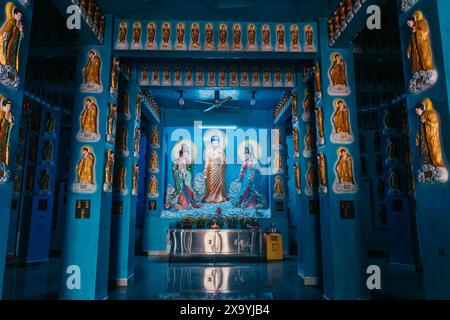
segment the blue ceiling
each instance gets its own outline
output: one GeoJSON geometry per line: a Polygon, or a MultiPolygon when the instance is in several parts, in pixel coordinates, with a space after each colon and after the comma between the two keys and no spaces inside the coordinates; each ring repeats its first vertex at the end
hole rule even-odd
{"type": "MultiPolygon", "coordinates": [[[[260,88],[258,89],[228,89],[220,90],[220,98],[223,99],[231,96],[234,99],[229,103],[227,105],[240,108],[244,110],[255,109],[272,109],[278,103],[285,91],[283,89],[265,88],[260,88]],[[253,90],[255,91],[256,105],[252,106],[250,104],[253,90]]],[[[209,106],[193,102],[193,100],[207,100],[209,101],[214,99],[214,92],[216,88],[205,88],[203,89],[188,89],[183,91],[183,95],[185,102],[183,108],[190,109],[205,109],[209,106]]],[[[179,102],[180,94],[176,88],[152,88],[151,92],[160,106],[164,108],[180,108],[179,102]]]]}
{"type": "Polygon", "coordinates": [[[116,17],[135,19],[148,19],[211,20],[244,21],[269,21],[280,22],[316,20],[320,16],[328,16],[335,8],[337,0],[280,0],[276,1],[270,0],[125,0],[98,0],[105,12],[114,14],[116,17]]]}

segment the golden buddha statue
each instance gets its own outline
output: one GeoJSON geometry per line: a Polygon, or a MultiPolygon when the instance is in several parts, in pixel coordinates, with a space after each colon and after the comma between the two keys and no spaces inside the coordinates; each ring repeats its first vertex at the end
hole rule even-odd
{"type": "Polygon", "coordinates": [[[118,130],[117,131],[117,138],[118,140],[117,145],[118,149],[124,153],[127,153],[128,149],[127,144],[128,137],[128,133],[127,128],[123,126],[119,126],[118,130]]]}
{"type": "Polygon", "coordinates": [[[135,44],[139,44],[141,42],[141,38],[142,28],[140,23],[139,22],[135,22],[133,25],[133,43],[135,44]]]}
{"type": "Polygon", "coordinates": [[[300,166],[296,163],[294,164],[295,182],[295,186],[297,191],[301,190],[301,182],[300,175],[301,177],[300,170],[300,166]]]}
{"type": "Polygon", "coordinates": [[[318,93],[322,91],[321,84],[321,74],[319,62],[317,60],[314,70],[314,77],[315,91],[318,93]]]}
{"type": "Polygon", "coordinates": [[[89,92],[100,92],[102,88],[101,79],[101,60],[97,51],[95,50],[89,50],[88,55],[88,60],[83,70],[84,76],[84,82],[82,85],[82,90],[89,92]]]}
{"type": "Polygon", "coordinates": [[[323,152],[319,153],[317,157],[318,163],[318,168],[320,183],[321,186],[327,187],[327,182],[326,165],[325,156],[323,152]]]}
{"type": "Polygon", "coordinates": [[[208,24],[206,25],[205,36],[206,44],[205,48],[208,49],[214,49],[213,36],[213,29],[212,24],[208,24]]]}
{"type": "Polygon", "coordinates": [[[239,49],[241,45],[241,35],[242,35],[241,31],[241,27],[239,24],[235,24],[234,26],[233,35],[233,48],[235,49],[239,49]]]}
{"type": "Polygon", "coordinates": [[[263,45],[266,46],[270,46],[270,30],[268,25],[264,25],[263,28],[262,33],[262,37],[263,45]]]}
{"type": "Polygon", "coordinates": [[[0,163],[3,163],[7,168],[9,165],[9,159],[10,145],[12,134],[13,129],[15,125],[14,119],[12,111],[12,102],[8,99],[0,96],[0,105],[1,103],[0,110],[0,163]]]}
{"type": "Polygon", "coordinates": [[[340,99],[338,99],[335,103],[335,111],[332,117],[332,121],[335,134],[347,134],[351,136],[352,134],[350,127],[350,114],[348,106],[346,105],[344,100],[340,99]]]}
{"type": "Polygon", "coordinates": [[[292,25],[291,28],[291,42],[292,46],[294,49],[298,49],[299,45],[299,33],[298,26],[296,25],[292,25]]]}
{"type": "Polygon", "coordinates": [[[215,204],[222,203],[228,200],[226,193],[226,185],[225,174],[227,165],[226,160],[226,155],[223,147],[221,144],[219,136],[215,135],[211,137],[210,144],[205,148],[204,157],[205,165],[204,163],[203,175],[206,181],[206,191],[202,202],[209,203],[213,203],[215,204]]]}
{"type": "Polygon", "coordinates": [[[133,148],[135,154],[138,154],[139,152],[140,133],[140,128],[135,128],[134,146],[134,150],[133,148]]]}
{"type": "Polygon", "coordinates": [[[314,36],[313,31],[313,27],[311,25],[307,25],[306,27],[305,25],[305,33],[306,47],[309,48],[313,47],[313,40],[314,36]]]}
{"type": "Polygon", "coordinates": [[[199,29],[198,24],[194,23],[191,28],[191,47],[195,49],[199,48],[200,46],[199,37],[200,33],[199,29]]]}
{"type": "Polygon", "coordinates": [[[294,151],[295,157],[298,157],[299,153],[299,132],[297,127],[294,127],[293,130],[293,135],[294,151]]]}
{"type": "Polygon", "coordinates": [[[353,174],[353,161],[351,156],[346,148],[340,148],[338,152],[339,152],[339,158],[335,168],[339,184],[355,184],[353,174]]]}
{"type": "Polygon", "coordinates": [[[278,25],[277,28],[277,45],[278,49],[283,49],[285,46],[285,35],[284,26],[282,25],[278,25]]]}
{"type": "Polygon", "coordinates": [[[80,122],[82,134],[83,133],[91,133],[98,134],[98,108],[96,104],[96,103],[92,97],[88,97],[87,99],[86,97],[84,104],[84,108],[81,114],[81,124],[80,122]]]}
{"type": "Polygon", "coordinates": [[[304,121],[309,120],[313,112],[315,104],[315,100],[314,95],[310,86],[308,86],[305,90],[305,97],[303,103],[303,105],[304,113],[302,117],[304,121]]]}
{"type": "Polygon", "coordinates": [[[435,69],[435,65],[433,60],[429,27],[427,21],[424,17],[422,11],[417,11],[413,16],[407,20],[407,25],[411,28],[412,32],[407,50],[407,57],[410,62],[411,70],[413,73],[435,69]]]}
{"type": "Polygon", "coordinates": [[[254,24],[250,24],[248,27],[248,41],[250,46],[255,46],[256,44],[256,33],[255,26],[254,24]]]}
{"type": "Polygon", "coordinates": [[[152,195],[157,195],[158,193],[158,181],[155,175],[152,175],[150,179],[149,188],[149,194],[152,195]]]}
{"type": "Polygon", "coordinates": [[[151,144],[154,146],[159,146],[159,131],[157,126],[153,126],[152,129],[151,140],[151,144]]]}
{"type": "Polygon", "coordinates": [[[400,179],[396,171],[392,168],[390,170],[389,183],[391,190],[399,192],[403,190],[402,189],[400,179]]]}
{"type": "Polygon", "coordinates": [[[348,86],[347,82],[346,67],[346,63],[343,58],[339,53],[335,53],[334,55],[333,53],[333,63],[329,73],[330,74],[330,78],[333,86],[343,86],[347,87],[348,86]]]}
{"type": "Polygon", "coordinates": [[[228,36],[228,32],[225,24],[221,24],[220,26],[219,35],[219,48],[223,49],[227,48],[228,44],[227,43],[228,36]]]}
{"type": "Polygon", "coordinates": [[[107,153],[107,157],[105,167],[105,173],[104,184],[106,185],[105,192],[111,191],[111,187],[113,182],[113,171],[115,159],[114,158],[114,152],[110,149],[108,149],[107,153]]]}
{"type": "Polygon", "coordinates": [[[317,169],[313,161],[309,159],[308,164],[308,169],[306,177],[308,188],[310,191],[311,192],[316,191],[318,188],[317,173],[317,169]]]}
{"type": "Polygon", "coordinates": [[[163,47],[167,47],[169,46],[170,36],[171,31],[170,26],[168,23],[165,23],[163,24],[162,33],[163,47]]]}
{"type": "Polygon", "coordinates": [[[117,113],[117,105],[113,103],[110,103],[109,106],[109,110],[107,122],[107,130],[108,140],[112,140],[111,139],[115,134],[116,127],[117,113]]]}
{"type": "Polygon", "coordinates": [[[325,143],[324,135],[323,116],[323,111],[321,106],[319,105],[315,110],[316,114],[316,118],[317,122],[319,139],[319,144],[322,145],[325,143]]]}
{"type": "Polygon", "coordinates": [[[82,148],[81,157],[80,161],[78,162],[77,169],[77,183],[85,183],[89,184],[94,185],[94,172],[95,158],[91,150],[91,147],[86,146],[82,148]]]}
{"type": "Polygon", "coordinates": [[[294,92],[292,95],[292,111],[294,122],[298,119],[298,97],[296,93],[294,92]]]}
{"type": "Polygon", "coordinates": [[[155,43],[156,29],[155,24],[151,22],[147,24],[147,47],[151,48],[152,47],[153,47],[155,43]]]}
{"type": "Polygon", "coordinates": [[[424,98],[415,108],[416,113],[420,119],[419,128],[416,137],[416,144],[419,150],[420,159],[423,166],[431,166],[435,168],[440,168],[446,172],[440,133],[440,123],[439,116],[432,102],[429,98],[424,98]]]}
{"type": "Polygon", "coordinates": [[[0,64],[4,66],[13,68],[16,74],[11,76],[14,80],[19,72],[20,55],[20,48],[24,35],[23,12],[12,2],[7,2],[5,8],[5,21],[0,28],[0,35],[2,35],[0,42],[2,50],[0,50],[0,64]]]}
{"type": "Polygon", "coordinates": [[[118,89],[119,79],[120,63],[120,59],[117,57],[113,57],[112,63],[111,76],[111,88],[116,90],[118,89]]]}
{"type": "Polygon", "coordinates": [[[178,23],[177,26],[177,31],[176,35],[177,41],[176,47],[179,48],[183,48],[184,46],[185,32],[185,28],[183,23],[178,23]]]}
{"type": "Polygon", "coordinates": [[[40,174],[40,178],[39,183],[40,191],[47,191],[47,193],[50,189],[50,175],[48,170],[46,169],[44,170],[42,170],[40,174]]]}
{"type": "Polygon", "coordinates": [[[42,150],[42,157],[43,161],[50,162],[52,161],[53,146],[51,142],[47,140],[44,144],[44,146],[42,150]]]}
{"type": "Polygon", "coordinates": [[[127,91],[122,91],[120,97],[118,107],[119,111],[121,114],[126,116],[129,115],[129,96],[127,91]]]}
{"type": "Polygon", "coordinates": [[[117,168],[114,171],[114,178],[113,183],[115,191],[116,190],[122,190],[122,191],[126,190],[125,180],[126,170],[126,169],[123,163],[119,160],[117,164],[117,168]]]}
{"type": "Polygon", "coordinates": [[[274,197],[276,197],[280,198],[284,196],[284,192],[283,181],[281,177],[280,176],[276,176],[275,178],[274,187],[274,197]]]}
{"type": "Polygon", "coordinates": [[[150,164],[150,168],[151,172],[159,172],[158,155],[156,151],[152,151],[151,155],[150,164]]]}
{"type": "Polygon", "coordinates": [[[134,164],[133,170],[132,185],[132,195],[137,195],[138,187],[139,168],[138,164],[134,164]]]}

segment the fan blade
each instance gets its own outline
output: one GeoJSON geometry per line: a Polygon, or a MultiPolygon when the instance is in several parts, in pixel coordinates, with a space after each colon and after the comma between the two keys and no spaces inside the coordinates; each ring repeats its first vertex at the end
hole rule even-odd
{"type": "Polygon", "coordinates": [[[214,103],[200,100],[192,100],[192,102],[203,104],[213,105],[212,104],[214,103]]]}
{"type": "Polygon", "coordinates": [[[214,105],[209,108],[204,110],[204,112],[208,112],[218,107],[214,105]]]}
{"type": "Polygon", "coordinates": [[[230,96],[220,101],[220,104],[224,104],[234,99],[230,96]]]}

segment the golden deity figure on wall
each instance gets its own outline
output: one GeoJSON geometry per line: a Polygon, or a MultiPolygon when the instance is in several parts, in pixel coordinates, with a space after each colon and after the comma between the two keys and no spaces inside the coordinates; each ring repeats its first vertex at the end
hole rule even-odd
{"type": "Polygon", "coordinates": [[[273,198],[276,200],[281,200],[285,198],[284,189],[284,185],[283,180],[281,176],[276,176],[274,181],[273,192],[273,198]]]}
{"type": "Polygon", "coordinates": [[[275,51],[279,52],[283,52],[287,51],[287,47],[285,41],[285,30],[284,25],[280,24],[276,26],[277,40],[276,44],[275,51]]]}
{"type": "Polygon", "coordinates": [[[392,168],[390,168],[389,173],[390,171],[389,179],[388,177],[389,188],[388,192],[390,196],[395,195],[401,195],[403,191],[402,188],[399,174],[396,169],[392,168]]]}
{"type": "Polygon", "coordinates": [[[387,159],[389,161],[398,161],[399,159],[399,153],[397,144],[393,138],[392,137],[388,137],[387,140],[387,145],[386,149],[387,159]]]}
{"type": "Polygon", "coordinates": [[[420,183],[431,184],[435,184],[446,183],[448,180],[448,171],[444,159],[443,148],[441,140],[440,123],[439,115],[435,108],[431,99],[425,98],[415,107],[415,111],[419,119],[419,126],[416,138],[416,144],[419,152],[421,167],[418,172],[418,180],[420,183]]]}
{"type": "Polygon", "coordinates": [[[294,81],[294,75],[292,69],[293,68],[287,67],[286,70],[284,86],[288,88],[293,87],[295,86],[294,81]]]}
{"type": "Polygon", "coordinates": [[[314,29],[312,25],[305,25],[304,28],[305,41],[303,47],[304,52],[315,52],[318,50],[317,49],[314,43],[314,29]]]}
{"type": "Polygon", "coordinates": [[[261,30],[262,36],[261,52],[262,51],[272,51],[273,49],[273,47],[271,41],[271,36],[270,27],[268,24],[264,24],[262,27],[262,32],[261,30]]]}
{"type": "Polygon", "coordinates": [[[294,169],[295,183],[296,193],[300,195],[301,193],[301,179],[300,166],[298,163],[294,163],[294,169]]]}
{"type": "Polygon", "coordinates": [[[276,67],[275,69],[274,76],[274,87],[283,87],[283,82],[281,76],[282,76],[280,67],[276,67]]]}
{"type": "Polygon", "coordinates": [[[312,196],[318,189],[318,177],[317,167],[316,163],[312,160],[308,160],[307,165],[308,169],[305,177],[306,179],[305,194],[308,196],[312,196]]]}
{"type": "Polygon", "coordinates": [[[135,128],[134,145],[134,157],[137,158],[139,157],[140,147],[140,137],[141,129],[138,127],[135,128]]]}
{"type": "Polygon", "coordinates": [[[87,55],[88,55],[87,61],[83,69],[83,78],[84,82],[82,83],[80,88],[81,92],[96,93],[101,93],[103,90],[101,79],[101,68],[102,64],[100,56],[97,50],[89,50],[87,55]]]}
{"type": "Polygon", "coordinates": [[[267,66],[265,66],[263,72],[263,87],[272,87],[272,79],[269,67],[267,66]]]}
{"type": "Polygon", "coordinates": [[[115,157],[114,151],[110,149],[108,149],[106,154],[106,158],[105,169],[104,178],[103,191],[108,193],[112,192],[113,182],[113,173],[115,160],[114,155],[115,157]]]}
{"type": "Polygon", "coordinates": [[[227,24],[220,24],[219,29],[219,36],[218,51],[229,51],[228,36],[227,24]]]}
{"type": "Polygon", "coordinates": [[[125,166],[122,160],[120,159],[116,162],[116,166],[114,170],[113,188],[117,194],[118,191],[120,193],[119,194],[123,196],[128,194],[128,189],[126,185],[126,177],[127,171],[125,166]]]}
{"type": "Polygon", "coordinates": [[[138,188],[139,170],[139,166],[136,162],[133,167],[132,185],[132,196],[137,196],[138,194],[138,188]]]}
{"type": "Polygon", "coordinates": [[[153,174],[150,178],[148,190],[148,197],[151,198],[157,198],[159,197],[158,186],[158,180],[156,176],[154,175],[153,174]]]}
{"type": "Polygon", "coordinates": [[[314,82],[315,94],[315,98],[316,100],[320,100],[322,97],[322,93],[321,76],[321,72],[319,62],[317,61],[314,68],[314,82]]]}
{"type": "Polygon", "coordinates": [[[0,183],[4,183],[9,182],[10,176],[9,168],[10,152],[10,148],[13,129],[15,125],[14,117],[12,111],[12,101],[7,98],[0,95],[0,183]]]}
{"type": "Polygon", "coordinates": [[[216,86],[216,80],[214,66],[211,65],[208,70],[208,78],[207,85],[210,86],[216,86]]]}
{"type": "MultiPolygon", "coordinates": [[[[206,190],[205,194],[203,197],[202,201],[206,203],[219,204],[227,201],[228,197],[226,193],[226,170],[227,164],[225,150],[225,141],[221,141],[221,138],[217,135],[211,136],[209,145],[205,146],[204,157],[204,162],[203,177],[205,178],[206,190]]],[[[224,139],[224,135],[222,135],[222,139],[224,139]]]]}
{"type": "Polygon", "coordinates": [[[192,86],[194,85],[193,78],[193,70],[191,65],[187,65],[185,74],[185,78],[184,85],[187,86],[192,86]]]}
{"type": "Polygon", "coordinates": [[[159,130],[157,126],[153,126],[152,128],[151,137],[151,147],[157,149],[159,149],[160,146],[159,141],[159,130]]]}
{"type": "Polygon", "coordinates": [[[119,114],[118,112],[119,117],[125,119],[125,120],[129,120],[131,117],[129,105],[129,95],[127,90],[124,90],[120,92],[120,93],[118,101],[118,108],[119,114]]]}
{"type": "Polygon", "coordinates": [[[171,32],[171,24],[168,22],[163,22],[162,27],[162,40],[160,46],[159,45],[160,50],[172,50],[172,44],[170,40],[171,32]]]}
{"type": "Polygon", "coordinates": [[[120,59],[117,57],[113,57],[112,61],[111,72],[111,82],[110,93],[112,97],[117,98],[119,82],[120,66],[120,59]]]}
{"type": "Polygon", "coordinates": [[[115,50],[125,50],[129,49],[128,41],[127,40],[128,26],[127,22],[120,22],[119,25],[118,35],[115,48],[117,49],[115,50]]]}
{"type": "Polygon", "coordinates": [[[247,40],[246,51],[256,51],[258,50],[258,46],[256,42],[256,28],[255,24],[249,24],[247,28],[247,40]]]}
{"type": "Polygon", "coordinates": [[[202,49],[200,39],[200,33],[199,24],[197,23],[192,23],[191,26],[191,33],[189,45],[189,50],[193,51],[200,50],[202,49]]]}
{"type": "Polygon", "coordinates": [[[159,173],[159,168],[158,155],[156,151],[154,149],[151,153],[150,160],[150,172],[153,173],[159,173]]]}
{"type": "Polygon", "coordinates": [[[176,66],[175,68],[174,79],[173,85],[176,86],[181,86],[182,84],[182,71],[180,66],[176,66]]]}
{"type": "Polygon", "coordinates": [[[333,185],[333,189],[335,193],[353,193],[357,191],[357,186],[354,178],[353,159],[347,148],[342,147],[337,150],[338,160],[335,166],[336,180],[333,185]]]}
{"type": "Polygon", "coordinates": [[[308,122],[311,118],[314,112],[315,106],[314,92],[311,86],[309,86],[305,89],[304,93],[303,108],[302,121],[308,122]]]}
{"type": "Polygon", "coordinates": [[[298,127],[294,126],[293,129],[293,134],[294,152],[294,158],[299,158],[300,156],[299,135],[299,131],[298,127]]]}
{"type": "Polygon", "coordinates": [[[213,25],[211,23],[207,23],[205,27],[205,43],[203,47],[205,51],[213,51],[215,50],[214,35],[213,25]]]}
{"type": "Polygon", "coordinates": [[[233,65],[231,66],[230,75],[230,86],[231,86],[235,87],[239,85],[238,75],[237,73],[237,69],[235,65],[233,65]]]}
{"type": "Polygon", "coordinates": [[[293,52],[300,52],[301,50],[300,42],[299,37],[299,26],[297,25],[291,25],[290,30],[290,40],[291,38],[290,47],[290,51],[293,52]]]}
{"type": "Polygon", "coordinates": [[[329,73],[330,84],[328,88],[328,93],[332,96],[347,96],[351,94],[351,90],[348,83],[347,74],[347,65],[342,55],[335,52],[331,54],[331,59],[332,63],[330,68],[329,73]]]}
{"type": "Polygon", "coordinates": [[[165,65],[163,69],[163,78],[162,85],[165,86],[171,86],[171,82],[170,67],[167,65],[165,65]]]}
{"type": "Polygon", "coordinates": [[[298,120],[298,97],[296,92],[292,93],[292,123],[296,123],[298,120]]]}
{"type": "Polygon", "coordinates": [[[147,36],[146,47],[145,45],[146,50],[156,50],[158,49],[158,45],[156,41],[155,42],[156,36],[156,23],[152,22],[149,22],[147,25],[147,36]]]}
{"type": "Polygon", "coordinates": [[[251,86],[254,87],[259,87],[261,86],[260,77],[259,68],[256,66],[254,66],[252,72],[252,77],[251,86]]]}
{"type": "Polygon", "coordinates": [[[410,63],[412,78],[409,83],[409,92],[418,94],[422,92],[434,85],[438,79],[438,73],[435,66],[431,44],[431,37],[428,22],[421,11],[416,11],[413,16],[407,19],[407,25],[411,30],[411,34],[407,50],[407,57],[410,63]]]}
{"type": "Polygon", "coordinates": [[[325,156],[323,152],[320,152],[317,156],[318,167],[319,185],[319,192],[323,194],[327,194],[328,192],[327,174],[326,161],[325,156]]]}
{"type": "Polygon", "coordinates": [[[231,51],[243,51],[244,49],[242,41],[242,26],[239,24],[234,24],[233,27],[233,39],[231,49],[231,51]]]}
{"type": "Polygon", "coordinates": [[[117,117],[117,105],[113,103],[109,103],[109,110],[107,122],[107,130],[106,141],[109,143],[114,144],[115,142],[116,131],[117,117]]]}
{"type": "Polygon", "coordinates": [[[5,6],[5,20],[0,29],[0,42],[1,46],[0,55],[0,84],[4,85],[11,88],[18,88],[20,83],[19,73],[20,69],[20,51],[23,40],[25,36],[24,29],[23,12],[12,2],[7,2],[5,6]]]}
{"type": "Polygon", "coordinates": [[[45,134],[50,136],[54,136],[55,134],[55,117],[52,113],[48,113],[44,123],[45,134]]]}
{"type": "Polygon", "coordinates": [[[323,110],[321,105],[318,105],[315,110],[316,115],[317,135],[317,144],[318,146],[322,146],[325,145],[324,125],[323,124],[323,110]]]}
{"type": "Polygon", "coordinates": [[[304,138],[304,142],[303,157],[308,158],[312,157],[312,152],[315,147],[315,134],[313,131],[313,126],[309,123],[307,124],[306,125],[306,133],[304,138]]]}
{"type": "Polygon", "coordinates": [[[39,193],[44,194],[50,194],[51,178],[50,173],[48,169],[45,169],[40,172],[39,185],[39,193]]]}
{"type": "Polygon", "coordinates": [[[154,86],[159,86],[160,84],[159,66],[156,63],[153,67],[151,79],[151,85],[154,86]]]}
{"type": "Polygon", "coordinates": [[[345,100],[341,99],[336,99],[334,102],[335,113],[332,116],[331,122],[332,122],[333,131],[331,135],[331,142],[338,144],[349,144],[353,143],[354,139],[351,128],[350,119],[350,112],[349,108],[346,104],[345,100]]]}
{"type": "Polygon", "coordinates": [[[176,26],[176,39],[175,50],[179,50],[183,51],[187,50],[187,48],[185,38],[185,24],[183,23],[178,23],[176,26]]]}
{"type": "Polygon", "coordinates": [[[148,65],[143,65],[141,70],[140,85],[143,86],[148,86],[150,82],[149,79],[149,70],[148,65]]]}
{"type": "Polygon", "coordinates": [[[83,146],[81,149],[81,158],[78,163],[76,169],[76,180],[73,186],[73,192],[78,193],[93,193],[96,191],[95,174],[95,156],[92,150],[92,146],[83,146]]]}
{"type": "Polygon", "coordinates": [[[80,115],[80,130],[77,135],[77,140],[83,142],[97,142],[100,138],[98,130],[98,113],[99,113],[96,99],[93,97],[87,97],[84,101],[84,107],[80,115]]]}
{"type": "Polygon", "coordinates": [[[51,141],[47,140],[44,142],[44,146],[41,152],[42,152],[41,157],[42,155],[42,161],[49,163],[52,163],[53,161],[53,145],[51,141]]]}
{"type": "Polygon", "coordinates": [[[196,85],[199,86],[204,86],[205,83],[204,78],[204,74],[203,67],[200,65],[197,66],[196,77],[196,85]]]}
{"type": "Polygon", "coordinates": [[[248,68],[245,64],[241,69],[241,76],[240,85],[241,87],[245,87],[249,86],[249,77],[248,68]]]}
{"type": "Polygon", "coordinates": [[[132,49],[130,50],[141,50],[143,49],[143,45],[141,40],[142,30],[142,24],[139,22],[134,22],[133,25],[133,37],[130,48],[132,49]]]}
{"type": "Polygon", "coordinates": [[[117,142],[116,143],[117,149],[119,150],[122,157],[128,157],[129,153],[128,146],[127,141],[128,143],[128,131],[126,127],[122,125],[120,125],[117,129],[116,138],[117,142]]]}

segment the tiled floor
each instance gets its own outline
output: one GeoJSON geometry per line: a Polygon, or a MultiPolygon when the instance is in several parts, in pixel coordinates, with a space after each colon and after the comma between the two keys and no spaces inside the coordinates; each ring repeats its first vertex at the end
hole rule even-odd
{"type": "MultiPolygon", "coordinates": [[[[110,290],[109,299],[188,299],[192,300],[215,299],[231,299],[298,300],[321,299],[321,289],[317,287],[306,287],[301,284],[297,275],[297,265],[294,257],[288,257],[284,262],[262,263],[255,262],[241,263],[188,263],[184,262],[170,263],[164,258],[138,256],[136,260],[135,276],[131,279],[128,287],[110,290]]],[[[6,272],[5,287],[5,299],[57,299],[59,268],[59,259],[52,259],[49,263],[21,268],[8,267],[6,272]]],[[[383,269],[382,290],[373,295],[374,299],[423,299],[421,274],[409,271],[396,270],[386,265],[383,269]]],[[[382,265],[384,261],[374,261],[382,265]]]]}

